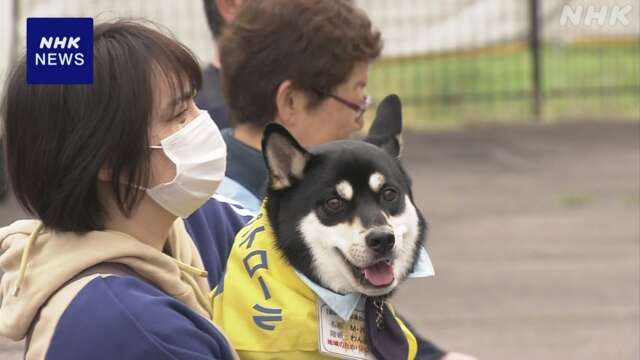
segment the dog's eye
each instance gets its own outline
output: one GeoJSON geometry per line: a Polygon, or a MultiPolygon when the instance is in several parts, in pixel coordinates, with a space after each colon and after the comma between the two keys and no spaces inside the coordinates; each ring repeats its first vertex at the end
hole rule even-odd
{"type": "Polygon", "coordinates": [[[390,202],[395,201],[398,197],[398,192],[393,189],[389,188],[383,190],[382,195],[383,200],[390,202]]]}
{"type": "Polygon", "coordinates": [[[344,205],[344,203],[342,199],[335,197],[333,197],[326,201],[325,204],[326,209],[330,211],[335,213],[339,212],[343,209],[344,205]]]}

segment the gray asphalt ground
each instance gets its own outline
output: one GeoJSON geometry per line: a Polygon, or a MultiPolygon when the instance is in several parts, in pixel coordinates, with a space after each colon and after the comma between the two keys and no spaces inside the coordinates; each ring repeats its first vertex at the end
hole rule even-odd
{"type": "MultiPolygon", "coordinates": [[[[638,360],[640,355],[640,124],[607,122],[532,126],[496,126],[469,128],[457,131],[406,135],[404,162],[414,179],[415,198],[431,224],[428,246],[436,271],[435,278],[411,280],[402,285],[394,300],[396,305],[424,335],[446,349],[471,353],[482,359],[621,359],[638,360]]],[[[0,340],[0,359],[19,360],[21,345],[0,340]]],[[[5,224],[19,216],[14,204],[4,203],[0,208],[0,224],[5,224]]]]}

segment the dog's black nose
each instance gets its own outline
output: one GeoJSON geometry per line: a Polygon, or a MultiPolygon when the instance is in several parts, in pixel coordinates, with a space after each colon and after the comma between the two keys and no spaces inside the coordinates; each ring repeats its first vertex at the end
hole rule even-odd
{"type": "Polygon", "coordinates": [[[379,254],[384,254],[391,250],[394,246],[395,242],[395,238],[393,233],[385,231],[371,231],[365,238],[367,246],[379,254]]]}

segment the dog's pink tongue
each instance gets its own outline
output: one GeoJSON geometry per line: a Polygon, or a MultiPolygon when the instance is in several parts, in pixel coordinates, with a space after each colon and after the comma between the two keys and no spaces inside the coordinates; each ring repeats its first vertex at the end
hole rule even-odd
{"type": "Polygon", "coordinates": [[[393,282],[394,278],[393,266],[388,264],[385,262],[380,262],[376,264],[371,266],[364,269],[364,274],[366,279],[371,283],[376,286],[383,286],[391,284],[393,282]]]}

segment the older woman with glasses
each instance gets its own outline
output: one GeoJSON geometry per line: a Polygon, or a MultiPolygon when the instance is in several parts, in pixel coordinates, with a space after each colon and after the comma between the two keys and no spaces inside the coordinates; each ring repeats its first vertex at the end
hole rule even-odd
{"type": "Polygon", "coordinates": [[[380,33],[375,30],[366,14],[355,7],[351,1],[282,1],[246,2],[234,20],[228,24],[218,42],[221,60],[223,91],[235,128],[222,132],[228,147],[227,173],[218,193],[235,200],[250,209],[256,211],[264,194],[263,187],[267,175],[260,150],[260,143],[264,126],[273,121],[281,123],[305,146],[311,146],[349,137],[363,127],[363,115],[372,101],[366,94],[369,64],[379,57],[382,47],[380,33]]]}

